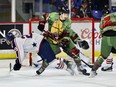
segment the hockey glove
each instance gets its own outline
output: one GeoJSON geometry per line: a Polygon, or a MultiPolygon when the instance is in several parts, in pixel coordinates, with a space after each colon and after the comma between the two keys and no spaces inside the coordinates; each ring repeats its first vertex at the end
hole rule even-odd
{"type": "Polygon", "coordinates": [[[65,49],[69,47],[69,43],[68,39],[63,39],[61,43],[60,42],[60,46],[64,49],[65,49]]]}
{"type": "Polygon", "coordinates": [[[39,21],[38,29],[42,32],[44,31],[46,21],[39,21]]]}
{"type": "Polygon", "coordinates": [[[19,59],[17,58],[15,62],[15,64],[13,68],[15,71],[20,70],[21,66],[20,62],[19,64],[19,59]]]}
{"type": "Polygon", "coordinates": [[[85,49],[85,50],[89,48],[89,45],[87,41],[83,40],[84,41],[78,41],[78,43],[79,47],[85,49]]]}

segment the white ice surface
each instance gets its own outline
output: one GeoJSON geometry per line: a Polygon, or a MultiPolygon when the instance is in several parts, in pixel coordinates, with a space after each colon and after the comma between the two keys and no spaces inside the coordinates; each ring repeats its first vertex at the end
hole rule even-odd
{"type": "MultiPolygon", "coordinates": [[[[13,71],[9,72],[9,64],[11,61],[12,65],[14,60],[13,61],[11,60],[3,61],[5,60],[0,60],[0,82],[0,87],[116,87],[116,64],[114,64],[114,66],[112,67],[114,67],[112,72],[104,72],[99,69],[98,71],[98,75],[94,78],[90,78],[87,76],[80,75],[77,73],[75,74],[77,75],[71,76],[66,70],[62,69],[57,69],[49,67],[40,75],[39,76],[35,73],[38,68],[31,67],[27,66],[29,67],[22,67],[20,71],[13,71]],[[1,67],[2,66],[4,65],[6,67],[1,67]]],[[[89,73],[90,71],[89,67],[88,69],[87,67],[88,71],[89,73]]],[[[76,69],[74,70],[77,72],[76,69]]]]}

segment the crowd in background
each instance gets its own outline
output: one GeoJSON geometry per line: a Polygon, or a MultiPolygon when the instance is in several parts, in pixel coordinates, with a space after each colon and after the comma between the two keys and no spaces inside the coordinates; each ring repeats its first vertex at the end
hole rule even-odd
{"type": "Polygon", "coordinates": [[[109,4],[109,0],[106,0],[105,2],[102,0],[71,0],[71,17],[73,18],[77,17],[75,18],[89,18],[87,17],[92,18],[93,18],[97,20],[100,20],[103,15],[109,13],[110,13],[109,4]]]}
{"type": "Polygon", "coordinates": [[[83,18],[91,17],[97,20],[101,19],[101,17],[105,14],[109,13],[110,12],[109,8],[109,4],[108,0],[104,1],[106,2],[104,4],[103,0],[99,1],[101,0],[72,0],[72,9],[70,10],[72,10],[71,14],[72,12],[72,17],[77,17],[81,18],[85,17],[83,18]],[[79,2],[74,2],[77,1],[79,2]]]}
{"type": "MultiPolygon", "coordinates": [[[[87,17],[92,18],[93,18],[97,20],[100,20],[103,15],[112,12],[110,11],[109,2],[110,4],[109,0],[104,0],[106,1],[102,0],[71,0],[71,17],[74,18],[89,18],[87,17]]],[[[61,5],[64,6],[68,6],[69,4],[68,5],[68,0],[53,0],[50,2],[49,3],[50,0],[47,0],[48,3],[52,6],[48,12],[50,12],[55,11],[54,8],[55,7],[56,7],[56,12],[59,5],[60,7],[61,5]]],[[[46,0],[44,0],[44,4],[45,2],[46,4],[46,0]]]]}
{"type": "Polygon", "coordinates": [[[81,1],[83,0],[72,0],[71,3],[71,17],[76,18],[74,17],[78,18],[76,17],[81,18],[83,18],[92,17],[91,12],[90,14],[91,8],[91,4],[90,6],[91,2],[92,1],[86,0],[81,1]]]}
{"type": "MultiPolygon", "coordinates": [[[[39,17],[43,14],[41,13],[50,13],[56,11],[58,11],[58,7],[61,6],[69,6],[71,10],[71,12],[70,10],[71,16],[69,17],[76,18],[94,18],[96,20],[100,20],[103,15],[108,13],[112,12],[111,9],[110,3],[112,2],[108,2],[112,0],[104,0],[106,1],[102,0],[16,0],[16,22],[25,22],[23,21],[27,22],[31,17],[39,17]],[[69,3],[70,1],[70,5],[69,3]]],[[[0,0],[0,22],[10,22],[11,20],[11,11],[12,13],[11,9],[12,5],[11,7],[11,1],[13,0],[0,0]]],[[[116,6],[113,7],[113,11],[116,11],[116,6]]]]}

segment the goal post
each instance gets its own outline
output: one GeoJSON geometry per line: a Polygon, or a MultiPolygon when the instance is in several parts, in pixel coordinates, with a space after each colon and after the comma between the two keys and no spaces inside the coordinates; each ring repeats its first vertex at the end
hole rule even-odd
{"type": "MultiPolygon", "coordinates": [[[[40,20],[39,18],[30,18],[29,21],[29,33],[32,33],[33,31],[35,32],[38,33],[36,32],[38,30],[37,27],[38,24],[40,20]],[[37,30],[35,31],[33,30],[37,30]]],[[[33,53],[29,53],[29,65],[32,66],[32,59],[33,53]]]]}
{"type": "MultiPolygon", "coordinates": [[[[84,50],[80,48],[80,51],[91,58],[91,63],[94,63],[94,54],[95,50],[94,39],[94,19],[92,18],[71,18],[72,22],[71,28],[77,33],[82,40],[86,40],[88,42],[90,47],[89,50],[84,50]]],[[[29,28],[30,32],[36,32],[37,34],[38,31],[37,27],[39,23],[40,19],[38,18],[31,18],[29,21],[29,28]]],[[[48,29],[48,25],[46,22],[45,29],[46,31],[48,29]]],[[[31,64],[32,59],[29,60],[31,60],[30,62],[31,64]]]]}

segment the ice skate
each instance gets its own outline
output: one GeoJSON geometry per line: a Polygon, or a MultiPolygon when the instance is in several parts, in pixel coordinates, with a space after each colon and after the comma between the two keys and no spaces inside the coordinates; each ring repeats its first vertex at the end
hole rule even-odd
{"type": "Polygon", "coordinates": [[[46,69],[41,67],[40,68],[40,69],[35,72],[39,75],[46,69]]]}
{"type": "Polygon", "coordinates": [[[46,69],[49,64],[44,60],[43,61],[42,66],[35,72],[39,75],[46,69]]]}
{"type": "Polygon", "coordinates": [[[92,78],[96,76],[97,75],[96,71],[92,70],[91,70],[90,74],[90,78],[92,78]]]}
{"type": "Polygon", "coordinates": [[[112,66],[113,68],[113,64],[112,62],[111,66],[106,66],[101,68],[102,71],[112,71],[113,70],[112,66]]]}
{"type": "Polygon", "coordinates": [[[77,71],[78,69],[79,74],[87,75],[87,76],[91,74],[86,72],[88,71],[82,67],[84,66],[81,65],[79,66],[77,66],[77,71]]]}
{"type": "Polygon", "coordinates": [[[87,75],[87,76],[91,74],[86,72],[88,71],[85,69],[84,68],[82,65],[80,60],[75,60],[76,65],[77,67],[77,71],[78,69],[79,74],[87,75]]]}

